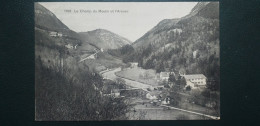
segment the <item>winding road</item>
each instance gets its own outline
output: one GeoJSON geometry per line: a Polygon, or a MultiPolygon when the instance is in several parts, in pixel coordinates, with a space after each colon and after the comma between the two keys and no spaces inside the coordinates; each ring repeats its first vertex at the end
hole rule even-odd
{"type": "MultiPolygon", "coordinates": [[[[139,88],[147,91],[146,89],[152,86],[150,86],[150,85],[142,83],[136,81],[128,80],[130,79],[121,78],[121,79],[125,80],[126,84],[127,85],[135,88],[139,88]]],[[[116,68],[116,69],[102,73],[102,76],[106,79],[115,80],[116,78],[120,78],[118,77],[115,75],[115,72],[121,71],[121,68],[116,68]]]]}

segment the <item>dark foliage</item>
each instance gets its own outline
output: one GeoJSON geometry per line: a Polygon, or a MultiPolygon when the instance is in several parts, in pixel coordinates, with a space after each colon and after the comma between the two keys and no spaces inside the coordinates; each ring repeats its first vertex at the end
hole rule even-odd
{"type": "Polygon", "coordinates": [[[128,44],[120,48],[116,49],[110,49],[106,52],[109,52],[107,53],[113,56],[115,56],[123,59],[124,64],[125,63],[133,61],[132,56],[131,58],[131,54],[134,52],[134,48],[130,45],[128,45],[128,44]]]}
{"type": "Polygon", "coordinates": [[[118,98],[107,97],[103,97],[101,93],[101,89],[97,89],[93,86],[102,87],[103,83],[102,78],[97,74],[93,74],[86,71],[78,70],[80,72],[79,76],[70,78],[63,76],[69,72],[65,67],[62,74],[61,71],[55,71],[52,67],[46,68],[39,57],[36,60],[35,72],[36,76],[35,81],[35,86],[36,114],[36,120],[99,120],[105,120],[122,119],[126,119],[125,113],[129,112],[129,107],[124,101],[124,99],[118,98]]]}

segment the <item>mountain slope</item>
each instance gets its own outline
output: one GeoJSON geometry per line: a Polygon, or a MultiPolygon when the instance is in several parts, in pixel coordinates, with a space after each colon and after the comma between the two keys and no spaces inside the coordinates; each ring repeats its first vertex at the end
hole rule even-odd
{"type": "MultiPolygon", "coordinates": [[[[89,42],[81,39],[81,37],[78,33],[71,30],[57,18],[54,14],[44,7],[38,3],[35,3],[35,57],[41,59],[42,63],[48,67],[53,66],[58,70],[63,66],[67,69],[75,69],[75,74],[78,68],[93,72],[94,71],[99,71],[108,68],[117,66],[122,65],[122,61],[117,59],[112,56],[108,54],[101,54],[107,52],[101,52],[99,47],[97,46],[95,42],[91,41],[89,42]],[[88,59],[83,62],[78,62],[89,56],[94,54],[97,53],[95,59],[88,59]],[[50,33],[55,33],[54,35],[50,33]]],[[[102,30],[101,33],[107,33],[109,37],[111,36],[117,45],[124,44],[123,42],[128,41],[123,39],[108,31],[102,30]],[[115,41],[118,40],[119,42],[115,41]]],[[[85,39],[90,40],[88,37],[85,36],[85,39]]],[[[99,32],[96,34],[100,34],[99,32]]]]}
{"type": "MultiPolygon", "coordinates": [[[[158,33],[162,33],[167,30],[172,29],[172,27],[176,25],[176,23],[180,20],[178,19],[165,19],[158,23],[158,25],[157,25],[153,28],[140,38],[138,39],[132,44],[134,48],[145,47],[143,46],[148,46],[151,42],[150,40],[156,37],[153,35],[157,35],[158,33]]],[[[154,42],[157,43],[157,42],[158,41],[154,42]]],[[[156,36],[159,37],[161,36],[156,36]]]]}
{"type": "Polygon", "coordinates": [[[157,72],[166,71],[183,72],[189,74],[201,74],[201,73],[214,80],[219,81],[219,16],[219,2],[199,2],[191,11],[189,14],[179,19],[167,19],[162,21],[143,36],[132,44],[135,51],[124,61],[135,61],[139,62],[139,65],[147,69],[151,68],[156,69],[157,72]]]}
{"type": "Polygon", "coordinates": [[[98,53],[98,58],[84,61],[79,63],[79,61],[82,55],[91,55],[98,52],[98,48],[94,45],[80,40],[78,33],[71,30],[65,25],[53,14],[48,10],[39,4],[35,2],[35,120],[40,121],[70,121],[103,120],[114,120],[119,118],[123,119],[127,118],[121,116],[125,113],[121,112],[128,112],[128,106],[124,100],[115,100],[108,97],[103,97],[102,92],[103,86],[107,83],[99,74],[95,74],[97,66],[101,70],[106,68],[99,67],[105,64],[108,66],[115,64],[118,66],[115,62],[120,62],[120,60],[116,61],[111,57],[103,53],[98,53]],[[115,101],[118,105],[112,105],[115,101]],[[106,105],[108,105],[111,104],[108,109],[106,105]]]}
{"type": "Polygon", "coordinates": [[[75,74],[78,67],[87,70],[88,70],[88,66],[84,63],[78,64],[78,62],[82,57],[82,55],[90,55],[94,53],[99,48],[94,45],[80,40],[79,34],[71,30],[57,18],[54,14],[44,7],[38,3],[35,3],[35,57],[41,59],[43,65],[48,67],[52,67],[58,71],[62,68],[74,70],[75,74]],[[54,32],[56,34],[50,34],[54,32]]]}
{"type": "MultiPolygon", "coordinates": [[[[137,48],[146,47],[150,44],[157,45],[156,43],[160,43],[161,44],[160,42],[164,41],[164,43],[168,43],[166,42],[173,38],[173,34],[176,34],[176,32],[180,32],[184,33],[191,32],[193,31],[184,31],[183,28],[185,28],[190,27],[186,25],[192,25],[199,24],[199,20],[203,21],[207,20],[208,22],[214,20],[214,19],[218,20],[219,14],[219,9],[218,11],[219,6],[217,2],[200,2],[191,10],[190,14],[187,15],[179,19],[167,19],[163,20],[160,22],[143,36],[137,40],[132,44],[134,48],[137,48]],[[154,38],[158,38],[157,40],[154,38]]],[[[194,30],[192,29],[185,29],[188,30],[194,30]]],[[[203,29],[197,29],[200,30],[205,30],[203,29]]]]}
{"type": "Polygon", "coordinates": [[[69,30],[69,28],[65,25],[50,11],[38,3],[35,3],[35,25],[38,26],[43,26],[49,29],[56,30],[69,30]]]}
{"type": "Polygon", "coordinates": [[[123,46],[127,44],[131,44],[131,41],[130,41],[123,37],[109,31],[104,29],[97,29],[92,31],[86,32],[80,32],[81,40],[86,41],[93,44],[97,45],[99,48],[108,49],[115,49],[123,46]]]}

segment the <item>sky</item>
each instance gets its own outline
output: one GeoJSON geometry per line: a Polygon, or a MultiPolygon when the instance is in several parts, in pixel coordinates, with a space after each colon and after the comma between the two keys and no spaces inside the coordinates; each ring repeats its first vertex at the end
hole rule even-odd
{"type": "Polygon", "coordinates": [[[97,29],[105,29],[115,33],[124,37],[128,39],[133,42],[144,35],[147,32],[155,26],[161,21],[165,19],[169,19],[180,18],[188,14],[191,10],[198,2],[40,2],[41,6],[42,5],[52,12],[67,26],[72,30],[79,32],[84,32],[91,31],[97,29]]]}

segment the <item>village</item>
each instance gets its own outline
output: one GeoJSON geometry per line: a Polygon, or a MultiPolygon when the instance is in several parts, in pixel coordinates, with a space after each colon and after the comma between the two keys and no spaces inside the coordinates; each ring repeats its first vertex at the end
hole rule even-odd
{"type": "MultiPolygon", "coordinates": [[[[181,70],[177,71],[172,70],[168,70],[157,73],[152,69],[144,69],[139,66],[137,62],[130,62],[125,66],[121,66],[117,68],[110,68],[106,67],[102,68],[104,70],[99,72],[105,81],[109,81],[104,86],[100,92],[104,97],[121,98],[130,100],[130,104],[134,106],[132,111],[128,114],[131,119],[140,119],[140,115],[144,119],[152,120],[156,119],[163,119],[170,120],[178,118],[191,119],[219,119],[219,114],[214,109],[217,104],[217,98],[214,98],[202,96],[207,90],[207,82],[210,83],[209,79],[205,75],[201,74],[187,74],[181,70]],[[117,83],[114,83],[109,82],[110,81],[115,82],[117,83]],[[153,115],[155,111],[156,115],[153,115]],[[157,112],[159,116],[157,116],[157,112]]],[[[104,52],[103,47],[99,49],[95,49],[93,53],[88,53],[81,55],[80,59],[78,63],[84,62],[90,60],[97,60],[97,54],[104,52]]],[[[77,44],[68,43],[65,47],[70,50],[77,50],[77,44]]],[[[51,31],[48,36],[55,37],[60,37],[65,36],[60,33],[51,31]]],[[[193,53],[193,58],[196,58],[197,52],[196,49],[193,53]]]]}
{"type": "Polygon", "coordinates": [[[215,113],[214,108],[217,103],[212,99],[201,96],[202,92],[206,91],[207,79],[203,74],[194,74],[176,73],[172,71],[156,73],[152,70],[145,70],[140,67],[138,67],[138,63],[132,62],[130,66],[126,68],[119,68],[106,70],[101,73],[104,79],[113,80],[117,82],[117,85],[114,84],[110,85],[105,85],[103,91],[103,96],[117,98],[126,98],[130,99],[132,105],[134,105],[133,112],[132,110],[133,120],[139,117],[141,112],[143,114],[142,119],[156,119],[160,118],[159,116],[155,115],[154,111],[160,113],[161,119],[171,119],[176,118],[173,113],[182,113],[181,115],[188,119],[192,118],[195,119],[201,118],[206,119],[218,119],[218,113],[215,113]]]}
{"type": "MultiPolygon", "coordinates": [[[[140,6],[140,12],[147,12],[146,18],[138,14],[122,18],[121,15],[112,15],[117,17],[103,18],[110,19],[105,22],[90,15],[85,19],[92,19],[87,21],[83,21],[85,15],[77,15],[77,20],[66,22],[71,18],[61,19],[60,13],[56,13],[51,7],[53,7],[52,3],[48,3],[41,2],[35,4],[35,62],[36,82],[35,80],[36,94],[35,99],[37,120],[71,120],[75,121],[82,120],[189,120],[218,120],[220,116],[220,86],[219,29],[218,2],[195,2],[190,5],[188,11],[177,17],[172,15],[176,10],[173,6],[180,6],[176,3],[171,3],[171,11],[165,11],[165,13],[169,13],[169,17],[161,17],[160,13],[152,13],[153,8],[149,11],[140,6]],[[127,22],[127,24],[115,23],[119,21],[127,22]],[[159,19],[154,20],[156,14],[158,14],[159,19]],[[208,9],[212,9],[212,13],[208,13],[208,9]],[[136,18],[139,22],[131,21],[136,18]],[[89,23],[95,27],[88,27],[89,23]],[[77,24],[76,27],[69,26],[77,24]],[[146,24],[146,20],[150,19],[146,24]],[[154,15],[147,15],[150,13],[154,15]]],[[[116,13],[127,13],[128,9],[113,8],[111,3],[111,8],[99,8],[91,9],[105,13],[109,10],[116,13]]],[[[89,4],[84,4],[84,8],[89,8],[89,4]]],[[[162,7],[161,5],[154,3],[154,6],[162,7]]],[[[75,6],[74,10],[83,10],[75,6]]],[[[133,8],[129,8],[129,10],[138,11],[133,8]]],[[[82,2],[79,6],[83,6],[82,2]]]]}

